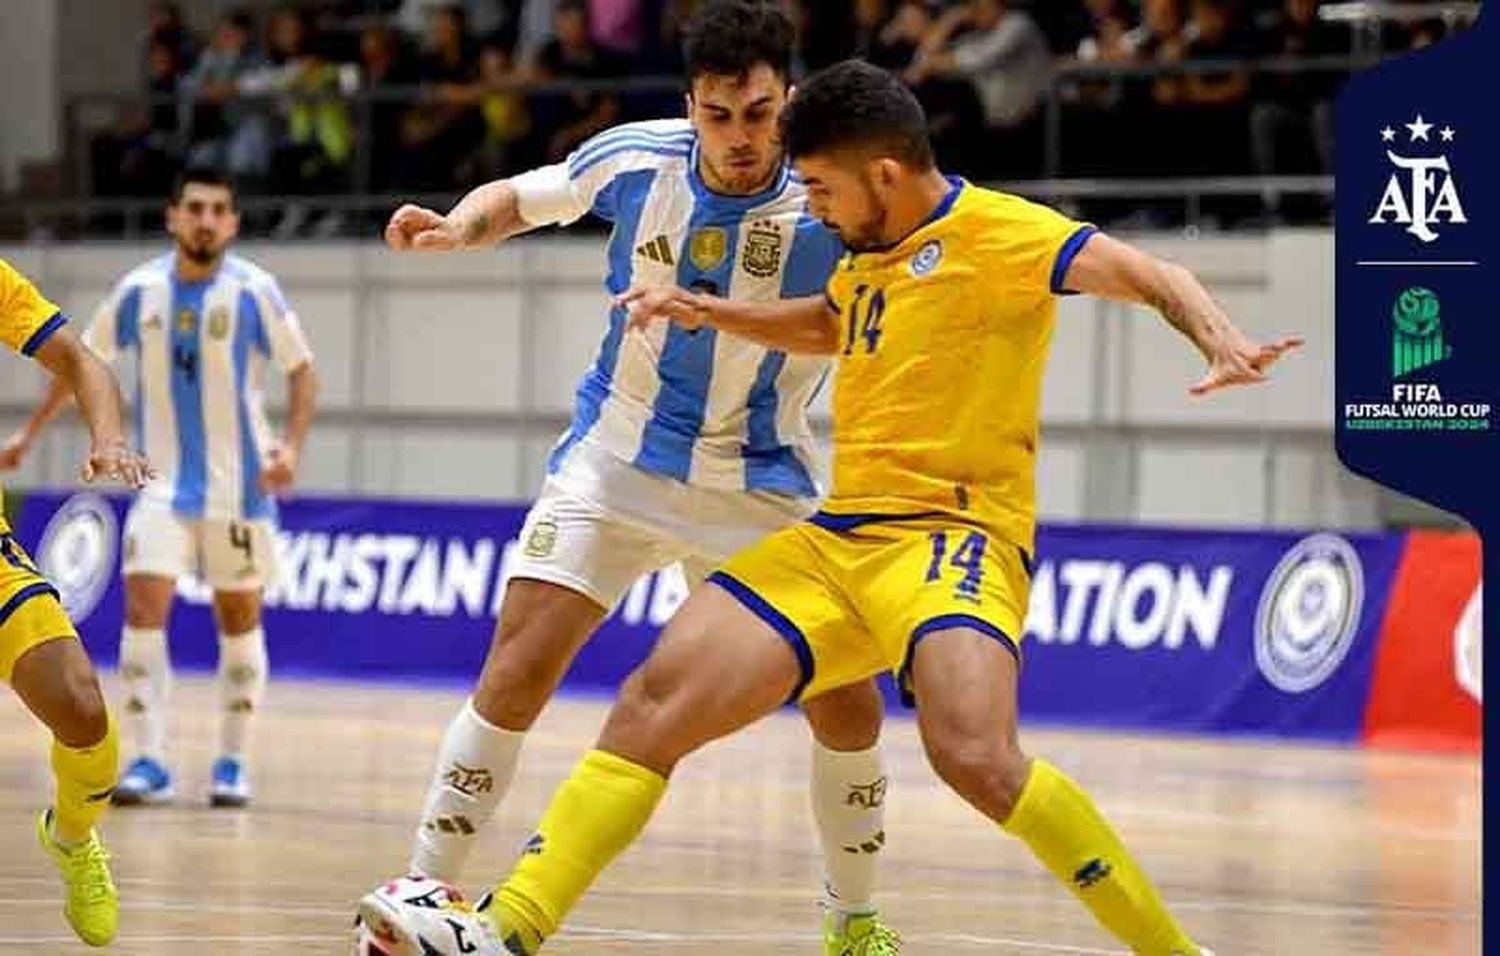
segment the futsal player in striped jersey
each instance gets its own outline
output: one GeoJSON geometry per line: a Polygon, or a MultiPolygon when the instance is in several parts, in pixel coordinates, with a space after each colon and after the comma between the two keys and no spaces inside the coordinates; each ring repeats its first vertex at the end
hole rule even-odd
{"type": "MultiPolygon", "coordinates": [[[[630,329],[622,307],[607,310],[603,342],[577,390],[574,419],[551,455],[546,481],[521,533],[521,547],[478,686],[447,729],[423,808],[409,870],[443,880],[456,881],[471,848],[510,787],[525,736],[583,644],[638,577],[679,561],[694,584],[738,549],[813,512],[820,496],[817,454],[805,411],[829,368],[825,357],[795,354],[710,330],[630,329]]],[[[752,0],[714,0],[702,6],[688,32],[686,118],[627,124],[596,135],[562,163],[478,187],[445,215],[410,205],[395,211],[385,235],[401,251],[485,248],[541,226],[570,223],[590,213],[610,223],[605,289],[615,295],[632,286],[687,286],[738,301],[766,301],[818,293],[843,250],[837,238],[809,213],[805,188],[786,163],[776,136],[777,117],[788,96],[793,27],[778,4],[752,0]]],[[[873,897],[887,780],[877,745],[883,710],[873,682],[868,681],[799,701],[812,727],[812,804],[825,858],[824,945],[828,956],[883,956],[898,952],[899,940],[878,918],[873,897]]]]}
{"type": "MultiPolygon", "coordinates": [[[[127,693],[126,710],[134,756],[115,791],[116,804],[164,804],[176,794],[167,748],[167,725],[172,675],[166,627],[178,579],[197,572],[211,589],[219,637],[219,749],[210,773],[209,803],[240,808],[252,798],[246,759],[253,717],[263,701],[269,662],[261,617],[262,589],[276,574],[276,495],[291,488],[314,414],[317,379],[307,339],[273,275],[227,250],[240,228],[233,183],[212,168],[189,168],[179,176],[166,213],[174,248],[126,273],[99,307],[83,339],[97,355],[110,363],[126,351],[135,355],[135,425],[138,439],[158,472],[131,506],[124,530],[125,623],[120,644],[120,669],[127,693]],[[264,411],[262,380],[268,361],[287,376],[289,405],[285,432],[277,437],[264,411]]],[[[29,421],[0,455],[14,465],[69,397],[61,382],[55,382],[29,421]]]]}

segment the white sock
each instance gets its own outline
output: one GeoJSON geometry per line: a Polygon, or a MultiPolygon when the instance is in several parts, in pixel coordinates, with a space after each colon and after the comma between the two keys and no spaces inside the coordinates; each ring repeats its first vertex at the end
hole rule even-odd
{"type": "Polygon", "coordinates": [[[145,629],[126,626],[122,631],[119,659],[119,670],[127,695],[125,707],[126,722],[130,726],[136,753],[158,761],[165,761],[165,741],[172,682],[172,672],[165,631],[161,629],[145,629]]]}
{"type": "Polygon", "coordinates": [[[509,731],[488,723],[474,708],[472,699],[468,699],[450,724],[441,745],[435,772],[426,796],[410,862],[410,871],[450,882],[457,879],[482,827],[491,819],[510,786],[525,736],[524,732],[509,731]]]}
{"type": "Polygon", "coordinates": [[[842,752],[827,749],[814,740],[811,779],[813,808],[824,851],[826,906],[842,915],[864,915],[875,911],[872,899],[879,855],[885,843],[884,814],[887,779],[878,745],[867,750],[842,752]]]}
{"type": "Polygon", "coordinates": [[[257,627],[240,635],[219,634],[219,653],[218,682],[221,706],[221,730],[220,755],[243,760],[253,716],[262,704],[268,680],[268,661],[264,630],[257,627]]]}

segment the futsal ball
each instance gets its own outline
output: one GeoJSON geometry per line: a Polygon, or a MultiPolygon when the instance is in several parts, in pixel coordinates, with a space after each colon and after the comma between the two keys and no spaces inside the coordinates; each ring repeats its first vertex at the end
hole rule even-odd
{"type": "Polygon", "coordinates": [[[1411,287],[1401,293],[1393,309],[1393,318],[1398,330],[1408,335],[1422,337],[1431,334],[1438,325],[1440,314],[1440,303],[1437,297],[1431,290],[1420,287],[1411,287]]]}

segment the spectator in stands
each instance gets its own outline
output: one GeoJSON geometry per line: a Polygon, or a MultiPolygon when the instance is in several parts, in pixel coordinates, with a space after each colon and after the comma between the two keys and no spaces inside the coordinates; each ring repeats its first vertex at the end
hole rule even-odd
{"type": "MultiPolygon", "coordinates": [[[[621,76],[627,72],[627,64],[592,41],[586,0],[558,0],[554,21],[554,38],[539,51],[534,73],[537,79],[548,81],[570,80],[599,81],[621,76]]],[[[597,90],[542,94],[533,99],[532,112],[541,133],[546,136],[542,159],[546,161],[558,161],[591,136],[616,123],[622,114],[619,96],[597,90]]]]}
{"type": "Polygon", "coordinates": [[[517,46],[515,52],[516,58],[524,70],[534,71],[540,51],[555,37],[555,22],[559,0],[523,0],[518,28],[517,46]]]}
{"type": "Polygon", "coordinates": [[[433,189],[457,187],[456,170],[459,162],[477,147],[483,136],[483,122],[468,89],[478,78],[478,67],[462,6],[451,4],[432,12],[426,49],[419,66],[419,79],[424,88],[423,100],[407,114],[403,132],[404,145],[414,156],[413,170],[419,187],[433,189]]]}
{"type": "Polygon", "coordinates": [[[1011,8],[1008,0],[971,0],[942,14],[918,51],[916,59],[905,75],[908,82],[919,90],[932,79],[960,79],[971,84],[982,106],[987,127],[1006,133],[1001,143],[970,154],[970,166],[981,175],[1037,175],[1040,156],[1040,105],[1051,84],[1052,58],[1048,41],[1029,14],[1011,8]]]}
{"type": "MultiPolygon", "coordinates": [[[[1331,171],[1333,143],[1332,100],[1343,79],[1343,71],[1271,72],[1260,75],[1250,116],[1252,148],[1256,171],[1260,176],[1331,171]]],[[[1347,56],[1351,50],[1348,32],[1319,18],[1320,0],[1283,0],[1282,9],[1261,25],[1261,53],[1272,58],[1314,58],[1347,56]]],[[[1283,217],[1281,197],[1272,189],[1264,193],[1267,214],[1274,223],[1283,217]]]]}
{"type": "MultiPolygon", "coordinates": [[[[402,102],[377,96],[367,107],[368,136],[372,147],[370,154],[370,189],[379,192],[413,184],[410,178],[402,176],[403,151],[397,148],[402,141],[403,128],[408,105],[402,102]]],[[[365,27],[360,36],[361,86],[374,94],[386,93],[395,88],[415,87],[419,79],[415,66],[403,47],[400,36],[388,23],[376,22],[365,27]]]]}
{"type": "Polygon", "coordinates": [[[149,60],[153,45],[162,44],[172,49],[180,70],[187,71],[195,63],[199,48],[198,40],[184,22],[180,7],[177,3],[158,0],[149,6],[148,22],[142,44],[145,59],[149,60]]]}
{"type": "MultiPolygon", "coordinates": [[[[1123,0],[1083,0],[1089,17],[1088,26],[1072,55],[1075,62],[1084,64],[1105,63],[1128,64],[1136,59],[1137,51],[1131,40],[1132,22],[1123,0]]],[[[1117,78],[1073,82],[1065,91],[1066,98],[1072,102],[1099,109],[1109,109],[1119,105],[1123,95],[1123,85],[1117,78]]]]}
{"type": "Polygon", "coordinates": [[[250,13],[236,8],[220,18],[211,42],[183,83],[184,98],[191,106],[190,139],[192,143],[187,162],[191,166],[210,166],[227,168],[237,179],[263,179],[269,172],[272,143],[272,132],[266,115],[239,103],[239,84],[243,77],[264,66],[253,45],[254,25],[250,13]]]}
{"type": "MultiPolygon", "coordinates": [[[[461,5],[470,35],[484,40],[514,38],[516,25],[523,0],[462,0],[461,5]]],[[[429,33],[431,17],[434,11],[455,4],[455,0],[403,0],[395,17],[397,26],[411,36],[423,36],[429,33]]]]}
{"type": "Polygon", "coordinates": [[[498,178],[508,170],[530,165],[526,157],[516,155],[524,148],[530,127],[525,95],[517,86],[522,77],[514,62],[512,51],[498,40],[489,40],[481,48],[479,58],[479,80],[464,93],[477,105],[484,124],[483,142],[460,166],[458,178],[461,183],[480,182],[498,178]]]}
{"type": "Polygon", "coordinates": [[[923,41],[932,31],[943,6],[936,0],[897,0],[892,11],[886,11],[887,4],[881,0],[866,0],[858,7],[856,47],[861,56],[889,70],[904,72],[911,66],[923,41]]]}
{"type": "Polygon", "coordinates": [[[90,166],[96,191],[102,195],[141,196],[159,195],[170,186],[182,143],[177,100],[183,69],[179,45],[163,38],[150,41],[146,54],[146,91],[149,101],[141,106],[127,109],[112,130],[95,138],[90,146],[90,166]]]}
{"type": "MultiPolygon", "coordinates": [[[[1135,164],[1141,161],[1137,146],[1142,115],[1148,112],[1140,97],[1141,83],[1110,76],[1095,76],[1062,82],[1059,95],[1067,105],[1061,116],[1060,174],[1070,176],[1129,176],[1138,173],[1135,164]]],[[[1078,37],[1075,53],[1063,63],[1131,65],[1138,55],[1132,39],[1135,30],[1130,13],[1123,0],[1084,0],[1088,15],[1087,26],[1075,29],[1071,35],[1078,37]]],[[[1091,203],[1090,217],[1109,218],[1117,211],[1109,204],[1091,203]]]]}
{"type": "Polygon", "coordinates": [[[1181,102],[1184,108],[1183,118],[1194,132],[1184,145],[1193,164],[1189,172],[1201,175],[1247,174],[1250,170],[1248,159],[1248,123],[1251,82],[1249,62],[1256,54],[1254,39],[1241,13],[1240,0],[1193,0],[1192,30],[1184,49],[1184,59],[1195,61],[1235,61],[1222,69],[1188,71],[1181,83],[1181,102]]]}
{"type": "Polygon", "coordinates": [[[588,13],[592,36],[596,44],[618,56],[634,56],[641,53],[644,46],[646,5],[640,0],[589,0],[588,13]]]}

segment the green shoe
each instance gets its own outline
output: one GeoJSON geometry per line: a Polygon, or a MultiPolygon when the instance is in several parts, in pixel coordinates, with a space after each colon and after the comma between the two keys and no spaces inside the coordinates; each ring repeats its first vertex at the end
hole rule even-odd
{"type": "Polygon", "coordinates": [[[882,922],[877,914],[850,916],[828,911],[824,917],[824,956],[897,956],[900,952],[900,936],[882,922]]]}
{"type": "Polygon", "coordinates": [[[39,841],[61,873],[66,889],[65,916],[79,938],[91,946],[102,947],[111,942],[116,935],[118,919],[118,896],[108,866],[109,856],[96,832],[91,831],[87,841],[70,849],[65,849],[56,842],[52,834],[52,812],[49,808],[38,817],[37,832],[39,841]]]}

